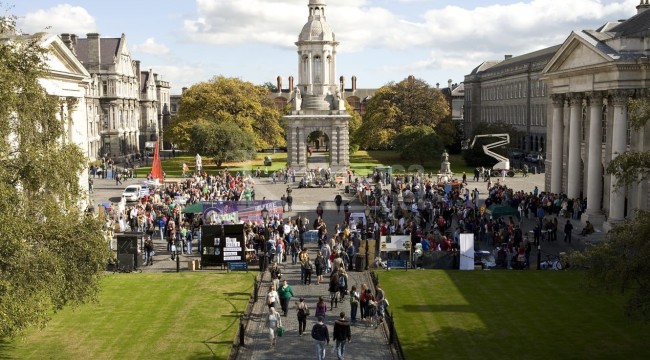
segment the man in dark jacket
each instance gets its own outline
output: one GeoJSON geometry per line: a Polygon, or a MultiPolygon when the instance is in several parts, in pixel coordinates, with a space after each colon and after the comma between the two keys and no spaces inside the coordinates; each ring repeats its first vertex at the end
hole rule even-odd
{"type": "Polygon", "coordinates": [[[318,321],[312,328],[311,334],[313,339],[317,341],[317,360],[324,360],[326,355],[326,349],[329,344],[330,339],[329,336],[329,332],[327,326],[323,322],[324,318],[322,316],[318,316],[318,321]]]}
{"type": "Polygon", "coordinates": [[[345,312],[340,312],[340,318],[335,321],[334,329],[333,334],[333,338],[336,342],[335,346],[337,358],[339,360],[343,360],[344,358],[345,344],[351,341],[351,331],[350,324],[345,318],[345,312]]]}

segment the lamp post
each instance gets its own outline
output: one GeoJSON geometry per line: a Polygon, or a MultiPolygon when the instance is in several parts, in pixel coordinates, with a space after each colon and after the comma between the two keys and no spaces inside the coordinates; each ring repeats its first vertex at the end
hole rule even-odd
{"type": "Polygon", "coordinates": [[[267,227],[268,213],[268,209],[264,208],[261,211],[261,215],[263,219],[264,227],[263,253],[260,257],[260,271],[265,271],[267,266],[267,251],[268,231],[267,227]]]}

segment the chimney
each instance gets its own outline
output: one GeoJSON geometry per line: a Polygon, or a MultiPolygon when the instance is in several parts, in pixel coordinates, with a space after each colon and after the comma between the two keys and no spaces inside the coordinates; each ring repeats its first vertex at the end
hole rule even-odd
{"type": "Polygon", "coordinates": [[[101,52],[100,45],[100,35],[97,33],[87,33],[87,48],[88,54],[87,58],[88,60],[88,65],[96,65],[96,66],[100,65],[100,56],[101,52]]]}
{"type": "Polygon", "coordinates": [[[407,78],[407,80],[409,83],[409,84],[413,85],[415,81],[415,77],[413,75],[409,75],[407,78]]]}
{"type": "Polygon", "coordinates": [[[76,56],[76,48],[78,37],[76,34],[71,34],[70,37],[71,42],[71,46],[70,48],[73,54],[76,56]]]}
{"type": "Polygon", "coordinates": [[[639,5],[636,7],[637,11],[637,14],[639,14],[648,9],[649,7],[650,9],[650,4],[649,2],[650,0],[641,0],[639,5]]]}
{"type": "Polygon", "coordinates": [[[186,87],[182,87],[182,89],[180,90],[182,90],[181,94],[185,94],[185,92],[189,89],[186,87]]]}
{"type": "Polygon", "coordinates": [[[70,35],[69,33],[62,33],[60,36],[60,37],[62,41],[68,49],[72,50],[72,46],[71,42],[70,35]]]}
{"type": "Polygon", "coordinates": [[[345,89],[345,78],[344,76],[340,76],[339,80],[340,82],[340,92],[343,93],[344,93],[345,89]]]}
{"type": "Polygon", "coordinates": [[[448,87],[451,94],[452,88],[452,79],[448,79],[448,87]]]}
{"type": "Polygon", "coordinates": [[[289,82],[289,92],[292,92],[294,88],[294,78],[293,76],[289,76],[288,80],[289,82]]]}
{"type": "Polygon", "coordinates": [[[512,58],[512,55],[504,55],[504,60],[508,60],[512,58]]]}
{"type": "Polygon", "coordinates": [[[351,80],[352,82],[352,92],[355,92],[357,87],[357,78],[356,76],[352,76],[351,80]]]}
{"type": "Polygon", "coordinates": [[[281,93],[282,91],[282,78],[283,77],[279,76],[277,78],[277,85],[278,93],[281,93]]]}

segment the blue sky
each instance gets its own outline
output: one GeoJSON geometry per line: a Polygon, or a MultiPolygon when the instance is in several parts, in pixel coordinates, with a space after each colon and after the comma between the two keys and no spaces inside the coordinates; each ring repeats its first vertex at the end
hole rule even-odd
{"type": "MultiPolygon", "coordinates": [[[[355,74],[358,88],[377,88],[391,81],[399,81],[411,74],[434,85],[446,86],[448,78],[457,83],[483,61],[503,59],[505,54],[518,55],[562,43],[573,30],[594,29],[609,21],[628,18],[635,14],[639,0],[485,0],[463,1],[431,0],[325,0],[327,4],[326,17],[339,42],[337,61],[337,77],[342,75],[349,80],[355,74]]],[[[172,83],[172,94],[179,94],[182,88],[218,75],[238,78],[258,84],[275,81],[278,74],[285,79],[292,75],[297,78],[296,39],[308,16],[307,0],[98,0],[92,1],[28,0],[6,0],[4,5],[10,5],[8,13],[18,16],[21,29],[27,33],[46,31],[57,33],[75,33],[84,37],[87,32],[98,32],[103,37],[118,37],[124,32],[133,58],[141,61],[143,69],[151,68],[172,83]]]]}

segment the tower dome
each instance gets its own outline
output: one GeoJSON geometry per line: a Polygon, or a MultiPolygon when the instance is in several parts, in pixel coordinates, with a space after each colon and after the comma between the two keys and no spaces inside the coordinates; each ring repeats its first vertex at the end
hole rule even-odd
{"type": "Polygon", "coordinates": [[[330,26],[326,21],[325,10],[326,5],[325,0],[309,0],[309,15],[307,23],[304,25],[299,37],[299,41],[334,41],[334,34],[330,26]]]}

